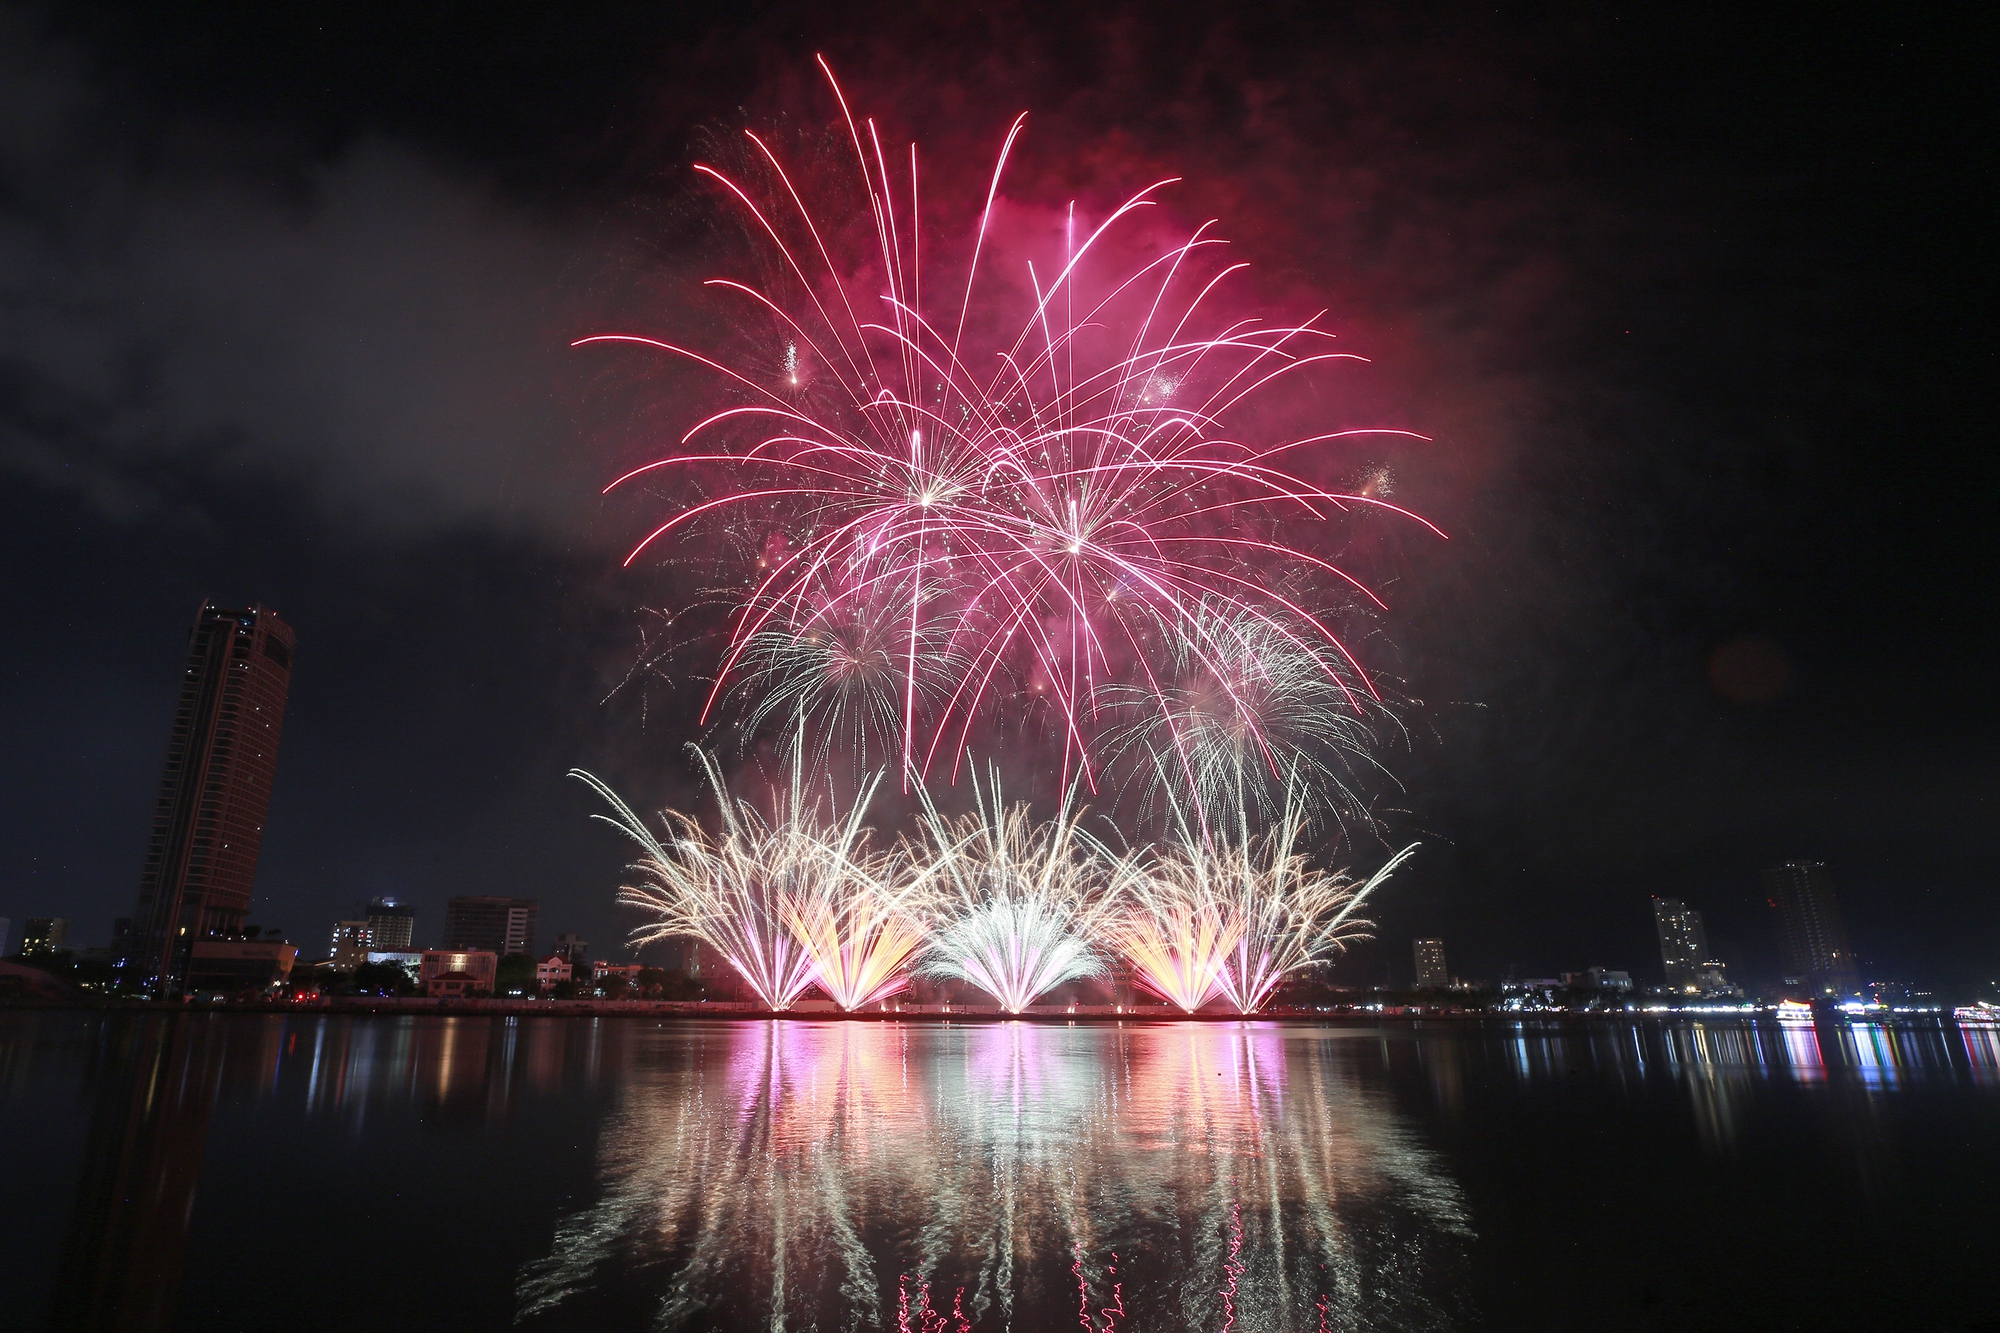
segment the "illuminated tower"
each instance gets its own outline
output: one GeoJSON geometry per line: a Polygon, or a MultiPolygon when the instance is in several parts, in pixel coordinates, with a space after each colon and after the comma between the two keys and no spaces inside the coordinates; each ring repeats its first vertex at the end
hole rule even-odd
{"type": "Polygon", "coordinates": [[[1820,996],[1849,995],[1858,989],[1857,971],[1825,865],[1818,862],[1795,862],[1765,870],[1763,876],[1769,904],[1775,913],[1782,965],[1787,983],[1804,983],[1820,996]]]}
{"type": "Polygon", "coordinates": [[[1698,975],[1710,961],[1702,914],[1678,899],[1654,896],[1651,900],[1667,986],[1679,989],[1694,985],[1698,975]]]}
{"type": "Polygon", "coordinates": [[[1711,952],[1701,912],[1676,899],[1655,896],[1651,899],[1667,986],[1691,994],[1711,995],[1738,992],[1728,981],[1723,963],[1711,952]]]}
{"type": "Polygon", "coordinates": [[[158,997],[177,992],[193,942],[201,936],[239,932],[248,909],[272,786],[294,647],[293,631],[268,609],[230,610],[209,602],[200,609],[190,641],[179,700],[175,713],[125,961],[133,985],[158,997]]]}
{"type": "Polygon", "coordinates": [[[359,915],[365,917],[370,931],[370,947],[379,950],[407,950],[412,945],[415,908],[390,895],[371,900],[359,915]]]}
{"type": "Polygon", "coordinates": [[[1416,985],[1420,989],[1443,988],[1449,984],[1443,941],[1436,939],[1415,939],[1413,943],[1416,985]]]}

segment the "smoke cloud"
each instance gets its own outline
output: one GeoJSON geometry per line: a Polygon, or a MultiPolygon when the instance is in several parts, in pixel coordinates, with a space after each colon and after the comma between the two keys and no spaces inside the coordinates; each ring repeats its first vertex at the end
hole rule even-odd
{"type": "Polygon", "coordinates": [[[574,257],[600,248],[595,239],[506,202],[481,177],[380,137],[361,140],[326,162],[308,162],[217,126],[135,129],[74,58],[56,46],[6,41],[0,80],[0,283],[0,467],[85,496],[108,517],[130,519],[173,511],[201,523],[202,499],[186,483],[187,471],[306,487],[334,522],[390,532],[475,521],[569,537],[585,532],[596,509],[596,467],[578,458],[565,393],[578,326],[574,257]]]}

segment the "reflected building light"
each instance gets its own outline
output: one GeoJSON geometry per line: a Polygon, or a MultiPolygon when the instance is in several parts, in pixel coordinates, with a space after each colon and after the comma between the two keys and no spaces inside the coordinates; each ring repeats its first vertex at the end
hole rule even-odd
{"type": "Polygon", "coordinates": [[[1973,1082],[1982,1086],[2000,1085],[2000,1030],[1990,1026],[1961,1026],[1959,1031],[1965,1050],[1973,1082]]]}
{"type": "Polygon", "coordinates": [[[1824,1079],[1825,1072],[1816,1029],[1811,1025],[1788,1024],[1782,1030],[1787,1061],[1796,1082],[1817,1082],[1824,1079]]]}
{"type": "Polygon", "coordinates": [[[1842,1033],[1842,1044],[1864,1083],[1872,1088],[1895,1087],[1898,1081],[1899,1064],[1892,1034],[1876,1024],[1864,1022],[1849,1022],[1842,1033]]]}

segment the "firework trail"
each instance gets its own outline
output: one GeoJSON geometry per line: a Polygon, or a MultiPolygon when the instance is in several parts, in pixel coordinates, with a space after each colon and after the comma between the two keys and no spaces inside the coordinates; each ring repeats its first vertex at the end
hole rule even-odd
{"type": "Polygon", "coordinates": [[[1103,692],[1112,715],[1126,720],[1106,731],[1104,750],[1108,762],[1125,761],[1133,782],[1143,788],[1139,814],[1169,824],[1190,809],[1199,825],[1242,839],[1253,826],[1276,819],[1306,793],[1342,827],[1375,823],[1352,777],[1357,766],[1382,771],[1373,756],[1378,724],[1395,725],[1394,714],[1360,689],[1362,683],[1338,654],[1300,634],[1303,624],[1284,628],[1262,614],[1203,604],[1191,611],[1196,634],[1168,641],[1167,667],[1156,687],[1111,686],[1103,692]],[[1221,663],[1207,662],[1190,647],[1195,641],[1223,647],[1221,663]]]}
{"type": "Polygon", "coordinates": [[[784,923],[812,959],[815,981],[843,1010],[854,1011],[897,995],[909,982],[907,964],[924,942],[927,880],[899,872],[892,857],[866,864],[851,864],[844,875],[823,877],[807,891],[789,896],[783,906],[784,923]]]}
{"type": "Polygon", "coordinates": [[[857,774],[895,761],[906,689],[925,712],[944,701],[972,664],[956,652],[948,623],[939,619],[913,627],[887,598],[845,599],[828,594],[825,613],[803,631],[766,627],[745,641],[732,692],[743,704],[741,734],[747,743],[769,724],[776,723],[781,746],[809,754],[814,768],[824,770],[837,753],[849,756],[857,774]]]}
{"type": "Polygon", "coordinates": [[[1109,937],[1132,964],[1139,983],[1187,1013],[1220,998],[1245,1014],[1257,1012],[1286,977],[1344,949],[1349,942],[1365,937],[1373,925],[1354,913],[1415,849],[1414,844],[1393,856],[1365,882],[1314,868],[1297,849],[1309,793],[1295,783],[1288,787],[1285,809],[1268,832],[1230,840],[1192,823],[1178,805],[1172,811],[1180,823],[1180,840],[1147,860],[1128,862],[1118,875],[1126,905],[1109,926],[1109,937]]]}
{"type": "Polygon", "coordinates": [[[1115,881],[1126,906],[1108,925],[1107,937],[1132,965],[1137,983],[1188,1014],[1192,1013],[1225,992],[1227,966],[1244,929],[1215,873],[1218,866],[1200,856],[1128,861],[1115,881]]]}
{"type": "Polygon", "coordinates": [[[1344,949],[1349,942],[1367,937],[1374,924],[1355,916],[1356,910],[1416,848],[1414,844],[1400,851],[1364,882],[1313,868],[1294,848],[1303,823],[1296,806],[1289,807],[1270,832],[1234,845],[1184,844],[1179,855],[1213,863],[1203,879],[1221,893],[1229,918],[1240,927],[1218,983],[1222,996],[1242,1014],[1257,1012],[1286,977],[1344,949]]]}
{"type": "Polygon", "coordinates": [[[721,392],[670,453],[614,479],[607,490],[657,476],[694,495],[635,546],[625,563],[710,522],[757,537],[772,557],[744,584],[705,714],[745,682],[781,696],[788,717],[821,685],[784,686],[788,671],[822,672],[813,646],[857,613],[892,605],[899,630],[894,652],[868,650],[868,719],[890,698],[904,784],[946,759],[955,778],[975,720],[1016,705],[1042,708],[1061,739],[1064,786],[1077,773],[1095,790],[1103,687],[1146,691],[1169,716],[1176,703],[1160,668],[1178,657],[1231,691],[1242,639],[1212,629],[1214,617],[1255,621],[1323,666],[1349,708],[1363,713],[1376,693],[1327,611],[1333,594],[1381,601],[1353,576],[1287,536],[1360,511],[1386,510],[1432,526],[1376,495],[1326,490],[1287,466],[1340,439],[1411,431],[1340,430],[1270,438],[1251,410],[1278,382],[1358,357],[1332,350],[1316,316],[1293,325],[1221,314],[1227,281],[1241,271],[1207,222],[1129,272],[1109,272],[1111,237],[1128,232],[1174,178],[1147,185],[1092,227],[1071,216],[1060,251],[1026,267],[1023,306],[1010,317],[981,274],[1004,169],[1025,117],[1010,127],[972,237],[965,279],[942,309],[922,274],[916,148],[904,164],[884,151],[875,121],[855,117],[823,60],[866,193],[868,255],[837,254],[846,218],[820,218],[770,145],[751,132],[758,165],[740,179],[700,165],[777,257],[774,280],[759,287],[723,277],[710,281],[763,323],[782,352],[732,360],[638,333],[604,333],[578,342],[640,344],[704,368],[721,392]],[[944,688],[918,660],[937,654],[961,663],[944,688]]]}
{"type": "Polygon", "coordinates": [[[963,981],[990,994],[1005,1011],[1018,1014],[1047,991],[1070,980],[1105,975],[1106,963],[1091,943],[1110,911],[1111,899],[1104,891],[1104,849],[1078,827],[1082,811],[1070,800],[1053,821],[1036,824],[1025,805],[1004,806],[997,770],[985,787],[974,781],[978,811],[957,821],[944,820],[925,792],[927,835],[925,875],[937,884],[937,914],[919,975],[963,981]]]}
{"type": "Polygon", "coordinates": [[[615,815],[596,815],[638,843],[644,854],[627,868],[636,881],[620,888],[618,903],[647,912],[653,919],[633,931],[634,946],[670,938],[691,937],[708,944],[730,963],[763,1004],[773,1011],[785,1011],[819,976],[820,955],[796,927],[801,918],[818,921],[816,903],[877,900],[875,865],[863,854],[868,832],[860,823],[876,783],[867,784],[846,815],[824,826],[803,798],[797,765],[775,819],[768,822],[749,802],[731,799],[712,757],[692,746],[722,812],[722,836],[712,838],[694,818],[666,811],[667,839],[663,843],[605,783],[583,770],[570,770],[609,802],[615,815]]]}

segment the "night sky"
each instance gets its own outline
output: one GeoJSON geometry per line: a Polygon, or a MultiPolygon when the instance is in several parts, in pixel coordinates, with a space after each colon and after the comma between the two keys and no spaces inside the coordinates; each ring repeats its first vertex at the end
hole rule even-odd
{"type": "Polygon", "coordinates": [[[823,50],[893,143],[920,138],[939,193],[970,200],[1013,113],[1031,112],[1012,192],[1058,205],[1184,174],[1177,218],[1216,216],[1273,297],[1311,296],[1369,365],[1343,409],[1436,437],[1392,458],[1396,499],[1441,523],[1452,542],[1400,540],[1370,555],[1389,597],[1384,664],[1413,701],[1385,836],[1426,844],[1377,909],[1383,938],[1342,965],[1351,980],[1407,979],[1409,935],[1442,935],[1455,972],[1490,977],[1606,965],[1658,979],[1646,894],[1682,895],[1755,978],[1776,968],[1757,870],[1783,858],[1828,861],[1867,975],[1966,986],[2000,969],[1992,419],[1990,34],[1949,28],[1915,8],[1733,11],[1260,6],[1255,9],[1028,5],[814,6],[274,5],[151,3],[0,8],[0,538],[6,553],[0,916],[68,915],[79,943],[102,943],[132,901],[187,630],[203,597],[271,605],[297,629],[299,652],[253,916],[320,952],[331,922],[371,894],[409,895],[430,940],[452,893],[539,896],[543,936],[579,928],[602,949],[631,925],[611,904],[623,850],[565,769],[591,767],[645,808],[690,798],[686,691],[618,686],[639,653],[643,612],[675,595],[660,571],[617,568],[648,512],[597,494],[677,407],[619,385],[569,339],[616,325],[698,332],[715,201],[689,167],[744,126],[824,126],[836,112],[810,63],[823,50]]]}

